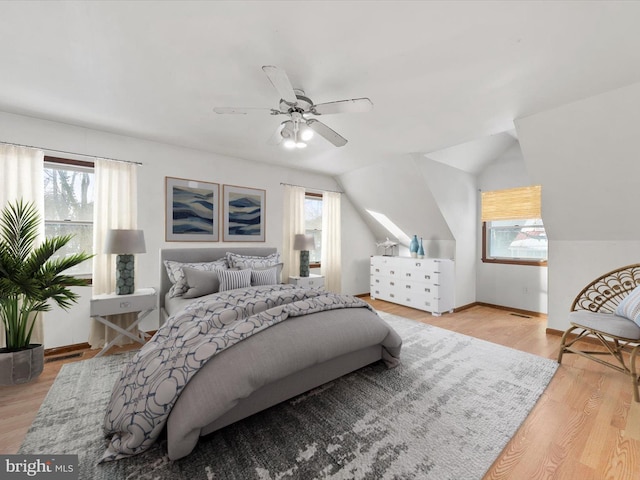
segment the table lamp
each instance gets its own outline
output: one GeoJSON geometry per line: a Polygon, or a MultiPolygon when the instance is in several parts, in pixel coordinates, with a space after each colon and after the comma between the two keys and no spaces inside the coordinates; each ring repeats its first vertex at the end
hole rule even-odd
{"type": "Polygon", "coordinates": [[[110,254],[117,254],[116,261],[116,283],[115,292],[119,295],[131,294],[135,292],[134,277],[134,253],[146,253],[144,234],[143,230],[135,230],[115,229],[108,231],[105,246],[104,252],[110,254]]]}
{"type": "Polygon", "coordinates": [[[296,234],[294,238],[294,243],[293,248],[300,251],[300,277],[309,277],[309,250],[315,250],[315,241],[313,235],[301,234],[296,234]]]}

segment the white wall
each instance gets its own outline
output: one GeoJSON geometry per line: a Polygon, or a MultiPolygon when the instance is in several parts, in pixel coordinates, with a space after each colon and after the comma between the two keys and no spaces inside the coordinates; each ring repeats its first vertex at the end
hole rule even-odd
{"type": "MultiPolygon", "coordinates": [[[[155,142],[147,141],[69,125],[0,112],[0,141],[10,142],[105,157],[141,162],[138,173],[138,226],[145,231],[147,254],[137,255],[136,282],[137,287],[159,286],[159,249],[167,247],[247,246],[247,243],[203,243],[165,242],[164,224],[165,180],[167,176],[258,188],[266,189],[266,241],[261,245],[282,248],[282,189],[280,182],[302,185],[319,189],[339,190],[340,186],[330,177],[282,167],[273,166],[155,142]]],[[[370,246],[374,244],[374,237],[345,194],[343,198],[342,219],[343,292],[353,294],[367,292],[369,288],[369,264],[370,246]]],[[[83,288],[81,301],[68,312],[55,310],[45,316],[45,348],[87,341],[89,329],[89,308],[90,288],[83,288]]],[[[159,315],[153,314],[142,322],[142,329],[157,329],[159,315]]]]}
{"type": "Polygon", "coordinates": [[[640,82],[632,85],[516,120],[517,130],[527,167],[533,183],[543,186],[543,217],[549,240],[549,304],[548,327],[562,331],[568,327],[567,315],[573,298],[590,281],[600,275],[619,267],[640,261],[640,223],[636,221],[638,208],[638,180],[640,176],[640,141],[638,135],[640,120],[640,82]]]}
{"type": "MultiPolygon", "coordinates": [[[[480,213],[478,208],[477,219],[478,228],[476,234],[478,239],[476,256],[477,260],[477,301],[497,305],[518,309],[542,313],[548,313],[548,267],[543,267],[486,263],[482,263],[482,239],[480,213]]],[[[500,157],[485,168],[477,177],[478,191],[478,205],[480,205],[480,191],[490,191],[532,185],[532,181],[527,171],[522,152],[518,142],[500,157]]],[[[545,192],[543,188],[543,202],[545,199],[545,192]]],[[[543,220],[546,228],[546,220],[543,215],[543,220]]]]}

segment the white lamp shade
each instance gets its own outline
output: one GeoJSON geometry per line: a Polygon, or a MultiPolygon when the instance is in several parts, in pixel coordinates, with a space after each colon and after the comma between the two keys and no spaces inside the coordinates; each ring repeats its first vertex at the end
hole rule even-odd
{"type": "Polygon", "coordinates": [[[146,253],[144,234],[143,230],[133,230],[115,229],[108,231],[104,249],[104,253],[113,254],[125,254],[146,253]]]}
{"type": "Polygon", "coordinates": [[[293,245],[294,250],[300,250],[304,251],[315,250],[315,243],[314,236],[309,234],[310,235],[304,234],[296,234],[294,238],[294,247],[293,245]]]}

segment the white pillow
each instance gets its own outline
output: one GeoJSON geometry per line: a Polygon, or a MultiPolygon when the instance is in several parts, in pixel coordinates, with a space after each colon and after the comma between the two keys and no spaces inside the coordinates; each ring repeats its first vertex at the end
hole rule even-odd
{"type": "Polygon", "coordinates": [[[194,298],[218,292],[220,287],[220,281],[218,273],[218,270],[206,271],[196,269],[188,267],[184,267],[183,270],[188,289],[182,296],[185,298],[194,298]]]}
{"type": "Polygon", "coordinates": [[[627,295],[621,302],[616,309],[615,314],[633,321],[640,326],[640,286],[638,286],[627,295]]]}
{"type": "Polygon", "coordinates": [[[280,262],[280,255],[278,252],[265,256],[254,256],[242,255],[231,252],[226,252],[226,258],[230,268],[251,269],[263,268],[275,265],[280,262]]]}
{"type": "Polygon", "coordinates": [[[186,267],[204,271],[210,271],[218,269],[227,268],[227,263],[225,258],[209,262],[203,262],[185,263],[169,260],[165,260],[164,262],[168,277],[173,284],[169,292],[169,296],[172,297],[182,296],[188,289],[188,287],[184,275],[183,268],[186,267]]]}
{"type": "Polygon", "coordinates": [[[241,270],[233,270],[230,269],[226,270],[219,270],[218,275],[220,279],[220,286],[219,290],[220,292],[234,289],[250,287],[251,285],[251,270],[247,269],[241,270]]]}

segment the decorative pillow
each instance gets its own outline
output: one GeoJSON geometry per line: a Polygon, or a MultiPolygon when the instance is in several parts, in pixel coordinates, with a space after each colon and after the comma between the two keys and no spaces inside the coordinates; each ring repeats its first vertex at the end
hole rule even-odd
{"type": "Polygon", "coordinates": [[[220,280],[220,286],[219,290],[220,292],[228,290],[249,287],[251,286],[251,270],[247,269],[243,270],[219,270],[218,273],[220,280]]]}
{"type": "Polygon", "coordinates": [[[230,268],[250,269],[254,269],[267,267],[275,265],[280,262],[280,255],[278,252],[265,256],[252,256],[242,255],[230,252],[226,252],[226,258],[230,268]]]}
{"type": "Polygon", "coordinates": [[[623,299],[616,309],[615,314],[633,321],[640,326],[640,286],[638,286],[623,299]]]}
{"type": "Polygon", "coordinates": [[[271,267],[260,269],[251,270],[251,286],[270,285],[275,285],[279,283],[278,279],[280,271],[282,264],[278,264],[271,267]]]}
{"type": "Polygon", "coordinates": [[[183,294],[183,298],[194,298],[218,292],[220,287],[220,282],[218,272],[218,270],[206,271],[196,269],[184,266],[183,271],[187,285],[188,290],[183,294]]]}
{"type": "Polygon", "coordinates": [[[173,285],[169,291],[169,296],[172,297],[182,296],[188,289],[188,287],[184,275],[183,268],[186,267],[204,271],[210,271],[220,269],[227,268],[227,260],[224,258],[210,262],[205,262],[185,263],[169,260],[165,260],[164,262],[169,278],[173,285]]]}

